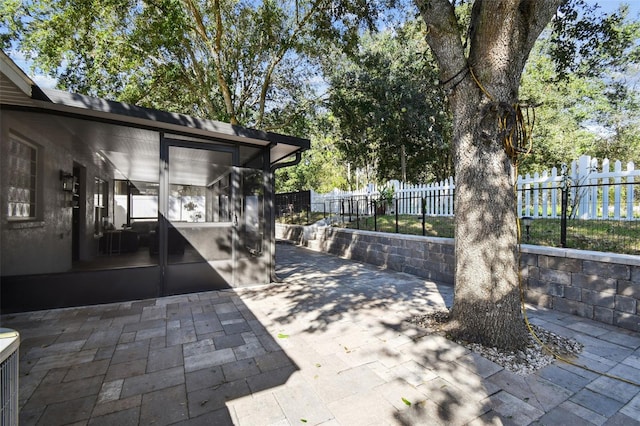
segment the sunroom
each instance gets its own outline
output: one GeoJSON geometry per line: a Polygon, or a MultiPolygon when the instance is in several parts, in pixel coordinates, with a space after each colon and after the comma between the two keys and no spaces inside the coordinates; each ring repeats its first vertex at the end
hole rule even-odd
{"type": "Polygon", "coordinates": [[[1,302],[3,312],[83,305],[270,283],[274,259],[273,173],[276,168],[296,163],[309,144],[307,140],[75,94],[37,87],[5,54],[0,52],[0,109],[2,223],[0,256],[1,302]]]}

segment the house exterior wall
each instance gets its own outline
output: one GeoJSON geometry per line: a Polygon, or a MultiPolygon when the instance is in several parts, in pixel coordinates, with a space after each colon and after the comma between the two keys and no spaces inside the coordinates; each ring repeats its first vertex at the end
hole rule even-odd
{"type": "MultiPolygon", "coordinates": [[[[0,113],[0,309],[6,312],[55,308],[154,297],[163,295],[269,283],[273,264],[273,243],[271,222],[273,185],[271,145],[245,144],[235,138],[219,140],[210,135],[196,136],[178,131],[163,140],[163,132],[151,123],[121,123],[117,118],[84,116],[71,111],[30,110],[25,107],[2,105],[0,113]],[[193,232],[183,228],[193,225],[180,222],[173,223],[160,211],[159,220],[141,223],[150,229],[121,228],[122,219],[99,235],[94,235],[95,215],[94,197],[96,177],[106,182],[107,213],[100,215],[112,223],[116,218],[114,207],[114,179],[127,180],[134,184],[171,185],[170,181],[162,181],[160,168],[164,163],[159,151],[172,145],[212,152],[221,152],[222,144],[238,154],[232,169],[238,185],[234,193],[233,220],[203,223],[203,228],[193,232]],[[37,149],[36,217],[27,219],[10,218],[8,211],[9,176],[12,163],[8,158],[12,135],[37,149]],[[189,241],[188,253],[174,253],[170,251],[171,238],[163,231],[165,226],[182,230],[189,241]],[[73,193],[63,190],[60,171],[80,176],[79,206],[75,208],[73,193]],[[217,226],[226,227],[226,232],[234,238],[232,246],[217,233],[217,226]],[[227,252],[220,259],[207,248],[207,243],[227,252]],[[74,211],[79,215],[79,231],[74,225],[74,211]],[[151,233],[155,236],[159,249],[150,243],[151,233]],[[75,240],[78,244],[78,263],[74,257],[75,240]],[[148,238],[142,245],[142,233],[148,238]]],[[[190,170],[192,163],[177,156],[174,164],[190,170]]],[[[157,195],[160,203],[172,195],[165,189],[165,195],[157,195]]]]}
{"type": "Polygon", "coordinates": [[[5,276],[62,272],[70,270],[72,263],[72,213],[70,193],[63,191],[60,176],[60,170],[71,173],[75,164],[81,166],[84,182],[80,199],[84,202],[80,209],[81,215],[81,226],[79,246],[81,259],[91,258],[97,252],[97,241],[93,236],[93,198],[94,178],[98,176],[108,180],[105,170],[95,165],[92,153],[82,149],[82,142],[76,140],[68,130],[68,119],[46,116],[42,114],[20,111],[3,110],[0,116],[0,200],[1,206],[0,221],[1,225],[0,238],[0,273],[5,276]],[[9,167],[8,160],[9,138],[12,134],[36,146],[38,151],[36,219],[27,221],[8,220],[8,179],[9,167]]]}
{"type": "MultiPolygon", "coordinates": [[[[527,302],[551,309],[584,317],[640,332],[640,257],[579,250],[522,245],[520,267],[527,302]]],[[[305,245],[312,249],[445,283],[453,284],[455,259],[453,239],[370,232],[328,227],[318,228],[276,224],[276,237],[305,245]]]]}

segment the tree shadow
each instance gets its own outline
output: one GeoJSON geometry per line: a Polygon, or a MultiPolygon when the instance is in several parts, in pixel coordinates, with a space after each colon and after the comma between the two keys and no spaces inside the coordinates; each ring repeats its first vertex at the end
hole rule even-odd
{"type": "Polygon", "coordinates": [[[266,298],[273,298],[268,315],[276,326],[301,335],[310,346],[321,345],[331,336],[335,336],[333,348],[339,349],[333,354],[354,368],[365,366],[374,370],[384,381],[375,388],[376,394],[382,395],[395,409],[393,417],[398,424],[463,424],[480,417],[488,423],[501,416],[493,410],[491,396],[500,391],[499,387],[486,382],[483,378],[503,369],[487,360],[480,360],[468,350],[438,334],[433,334],[408,322],[411,316],[450,307],[453,299],[453,286],[432,282],[406,274],[389,271],[288,245],[277,245],[278,274],[283,280],[282,284],[243,292],[243,298],[255,301],[266,298]]]}
{"type": "Polygon", "coordinates": [[[276,253],[277,273],[286,284],[258,290],[262,294],[285,297],[289,306],[275,321],[284,324],[295,320],[296,315],[309,314],[308,332],[323,331],[330,325],[362,310],[383,309],[392,301],[409,303],[416,313],[431,309],[440,309],[443,305],[452,306],[453,288],[449,285],[427,281],[405,274],[394,273],[357,262],[348,261],[335,257],[304,250],[288,245],[278,244],[276,253]]]}

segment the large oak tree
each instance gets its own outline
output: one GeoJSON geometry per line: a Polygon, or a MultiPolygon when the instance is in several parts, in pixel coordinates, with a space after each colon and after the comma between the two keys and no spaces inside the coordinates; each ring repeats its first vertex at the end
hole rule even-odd
{"type": "Polygon", "coordinates": [[[474,0],[468,24],[461,24],[453,4],[447,0],[414,0],[427,26],[427,40],[436,58],[441,80],[449,92],[448,98],[453,116],[453,159],[456,179],[455,200],[456,211],[455,222],[455,295],[451,314],[453,334],[460,338],[502,348],[516,348],[525,345],[525,326],[522,320],[518,273],[517,222],[514,199],[515,153],[505,142],[505,134],[510,132],[514,123],[521,76],[530,52],[540,34],[552,19],[562,0],[474,0]]]}

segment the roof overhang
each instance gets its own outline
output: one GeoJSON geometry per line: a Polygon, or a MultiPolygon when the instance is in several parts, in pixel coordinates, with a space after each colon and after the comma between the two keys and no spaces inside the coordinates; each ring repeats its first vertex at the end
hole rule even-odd
{"type": "Polygon", "coordinates": [[[201,119],[191,116],[146,108],[134,105],[51,89],[40,89],[4,52],[0,51],[0,104],[27,107],[39,111],[126,126],[166,132],[185,134],[253,146],[269,147],[270,151],[271,164],[275,164],[296,153],[310,148],[310,140],[252,129],[212,120],[201,119]]]}
{"type": "Polygon", "coordinates": [[[25,105],[27,106],[32,105],[32,89],[35,85],[31,79],[0,49],[0,103],[4,104],[25,105]]]}

